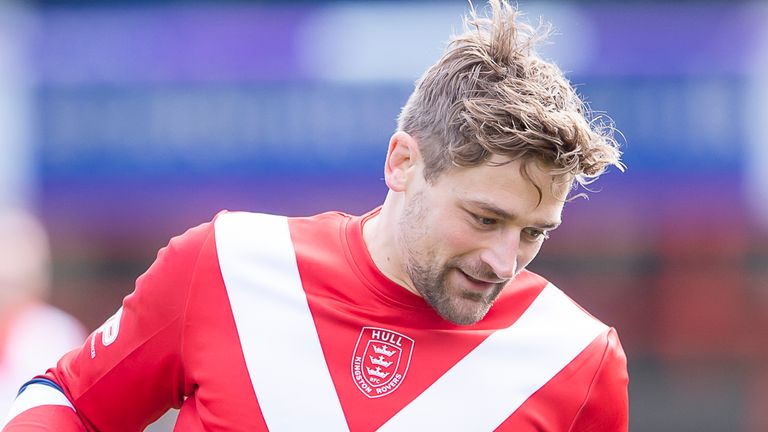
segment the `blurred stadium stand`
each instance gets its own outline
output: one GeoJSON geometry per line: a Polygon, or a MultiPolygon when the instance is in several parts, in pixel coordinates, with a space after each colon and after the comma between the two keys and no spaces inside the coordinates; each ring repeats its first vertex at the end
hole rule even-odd
{"type": "MultiPolygon", "coordinates": [[[[450,30],[459,26],[465,2],[188,2],[52,1],[18,2],[28,37],[16,42],[30,54],[22,63],[32,109],[31,154],[19,157],[3,146],[0,156],[30,162],[34,183],[27,195],[51,229],[56,270],[55,302],[94,328],[109,315],[168,238],[226,208],[298,215],[333,209],[359,213],[377,204],[386,192],[380,173],[387,142],[398,113],[420,71],[437,58],[450,30]]],[[[768,8],[763,2],[597,1],[542,3],[519,1],[531,18],[546,17],[562,32],[543,52],[563,67],[594,110],[608,112],[626,138],[627,174],[610,173],[593,186],[600,191],[566,206],[565,223],[548,242],[533,269],[543,273],[604,320],[617,327],[630,358],[632,431],[768,431],[768,186],[768,26],[768,8]]]]}

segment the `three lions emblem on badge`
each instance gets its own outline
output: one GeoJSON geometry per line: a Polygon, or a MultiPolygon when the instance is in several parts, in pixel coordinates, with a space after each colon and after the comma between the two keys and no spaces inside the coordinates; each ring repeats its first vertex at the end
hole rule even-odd
{"type": "Polygon", "coordinates": [[[412,339],[400,333],[385,329],[370,327],[363,327],[355,347],[351,367],[353,381],[361,392],[369,398],[383,397],[397,389],[405,377],[410,361],[414,343],[412,339]]]}

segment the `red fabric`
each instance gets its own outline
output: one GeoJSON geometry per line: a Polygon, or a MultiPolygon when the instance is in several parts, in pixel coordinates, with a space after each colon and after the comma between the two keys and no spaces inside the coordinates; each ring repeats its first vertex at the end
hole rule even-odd
{"type": "MultiPolygon", "coordinates": [[[[145,274],[138,279],[135,292],[125,299],[117,339],[105,347],[102,332],[97,330],[80,349],[67,355],[45,375],[62,386],[87,430],[130,431],[141,430],[171,407],[181,407],[176,430],[191,431],[205,430],[248,431],[266,430],[266,425],[250,380],[218,263],[213,224],[204,224],[172,240],[145,274]]],[[[484,320],[474,326],[457,326],[440,318],[423,300],[386,279],[375,267],[362,240],[362,219],[336,213],[328,214],[289,220],[299,271],[329,370],[350,429],[357,431],[375,430],[409,403],[497,329],[511,326],[547,284],[546,280],[530,272],[523,272],[507,287],[484,320]],[[401,333],[417,341],[406,377],[397,389],[385,397],[369,399],[356,387],[350,372],[351,357],[362,326],[377,326],[401,333]]],[[[498,430],[623,431],[627,426],[626,360],[614,331],[602,335],[507,419],[498,430]]],[[[54,430],[60,431],[58,409],[36,408],[40,422],[48,415],[54,430]]],[[[23,415],[12,421],[13,431],[27,431],[23,415]]],[[[488,397],[503,398],[503,393],[488,397]]]]}

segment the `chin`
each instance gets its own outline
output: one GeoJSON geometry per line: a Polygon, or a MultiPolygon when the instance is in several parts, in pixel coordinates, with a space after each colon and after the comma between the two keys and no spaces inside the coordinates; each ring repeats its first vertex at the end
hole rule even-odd
{"type": "Polygon", "coordinates": [[[480,321],[484,318],[485,314],[483,312],[482,316],[478,316],[474,314],[473,315],[457,316],[441,316],[446,320],[454,324],[458,325],[467,326],[472,325],[480,321]]]}
{"type": "MultiPolygon", "coordinates": [[[[417,277],[410,276],[417,290],[425,300],[443,319],[457,325],[472,325],[483,319],[489,310],[492,304],[503,288],[505,284],[501,284],[479,289],[470,284],[462,277],[462,273],[457,267],[449,270],[444,270],[441,275],[421,280],[417,277]]],[[[423,275],[429,273],[424,271],[413,271],[411,275],[423,275]]],[[[419,266],[412,266],[419,270],[419,266]]]]}
{"type": "Polygon", "coordinates": [[[437,312],[446,320],[458,325],[471,325],[476,323],[483,319],[489,310],[489,306],[482,304],[475,300],[471,300],[459,297],[452,299],[448,308],[437,309],[437,312]]]}

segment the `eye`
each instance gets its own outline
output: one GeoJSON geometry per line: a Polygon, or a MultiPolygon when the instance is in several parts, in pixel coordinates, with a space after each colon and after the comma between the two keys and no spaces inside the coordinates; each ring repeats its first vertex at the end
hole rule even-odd
{"type": "Polygon", "coordinates": [[[487,226],[492,226],[497,224],[499,220],[492,218],[478,216],[478,222],[480,225],[487,226]]]}
{"type": "Polygon", "coordinates": [[[490,229],[495,227],[499,222],[499,220],[495,218],[482,216],[474,213],[468,212],[470,215],[474,224],[481,229],[490,229]]]}
{"type": "Polygon", "coordinates": [[[527,228],[523,230],[524,235],[528,240],[533,241],[541,241],[545,240],[549,238],[549,232],[535,228],[527,228]]]}

